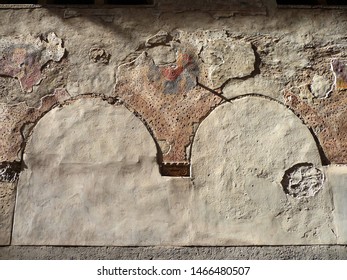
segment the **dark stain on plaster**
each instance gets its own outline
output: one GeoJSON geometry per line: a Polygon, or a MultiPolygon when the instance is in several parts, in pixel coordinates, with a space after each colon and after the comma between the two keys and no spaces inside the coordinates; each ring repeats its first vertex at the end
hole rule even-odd
{"type": "Polygon", "coordinates": [[[0,165],[0,182],[7,182],[12,183],[18,180],[19,176],[19,174],[21,171],[21,163],[19,162],[1,162],[0,165]]]}

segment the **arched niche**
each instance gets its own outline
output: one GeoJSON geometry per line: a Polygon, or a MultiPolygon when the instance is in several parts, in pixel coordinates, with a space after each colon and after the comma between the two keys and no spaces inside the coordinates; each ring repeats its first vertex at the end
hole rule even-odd
{"type": "MultiPolygon", "coordinates": [[[[178,182],[174,179],[160,177],[157,161],[157,151],[155,143],[143,123],[124,107],[111,105],[101,99],[89,98],[81,98],[66,106],[54,108],[38,122],[25,148],[24,157],[25,170],[20,174],[14,219],[13,244],[30,245],[148,245],[165,244],[172,242],[183,242],[187,237],[180,234],[180,229],[186,220],[177,218],[180,208],[176,206],[181,202],[179,195],[170,195],[178,182]]],[[[181,186],[187,185],[187,180],[183,180],[181,186]]]]}
{"type": "Polygon", "coordinates": [[[217,107],[199,126],[192,145],[191,162],[192,169],[191,174],[195,189],[192,199],[193,203],[191,207],[200,211],[193,211],[191,219],[195,221],[196,239],[200,245],[208,245],[213,235],[213,243],[221,245],[263,245],[329,243],[336,243],[335,228],[332,215],[333,207],[330,189],[325,187],[313,197],[298,199],[286,194],[281,184],[285,171],[299,163],[309,163],[318,168],[322,168],[320,156],[315,140],[309,130],[295,114],[278,102],[259,96],[245,96],[217,107]]]}

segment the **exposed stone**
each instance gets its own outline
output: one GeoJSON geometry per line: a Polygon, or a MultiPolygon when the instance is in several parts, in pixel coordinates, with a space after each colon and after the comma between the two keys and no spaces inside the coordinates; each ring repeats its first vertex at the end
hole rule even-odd
{"type": "Polygon", "coordinates": [[[286,193],[294,197],[300,198],[314,196],[323,186],[324,180],[324,176],[321,170],[317,168],[313,167],[313,165],[308,163],[300,163],[295,165],[286,171],[281,183],[284,189],[285,193],[286,193]]]}
{"type": "Polygon", "coordinates": [[[70,245],[143,245],[188,244],[191,235],[186,233],[188,216],[186,211],[190,179],[165,178],[160,175],[156,157],[157,151],[153,139],[139,119],[122,106],[113,106],[99,99],[83,98],[61,108],[54,108],[38,122],[28,142],[24,156],[24,161],[27,167],[20,175],[13,233],[13,244],[70,245]]]}
{"type": "Polygon", "coordinates": [[[145,45],[145,46],[150,47],[157,45],[163,44],[162,45],[166,44],[170,41],[170,37],[172,37],[165,31],[162,30],[158,32],[158,33],[151,37],[146,40],[145,45]]]}
{"type": "Polygon", "coordinates": [[[249,78],[245,80],[232,80],[226,84],[223,90],[223,96],[229,99],[237,98],[237,97],[245,95],[257,94],[266,96],[279,101],[283,103],[283,97],[282,90],[284,86],[280,81],[268,77],[264,77],[258,74],[257,76],[249,78]]]}
{"type": "Polygon", "coordinates": [[[285,75],[288,79],[296,76],[298,72],[310,66],[310,61],[308,53],[302,52],[302,45],[293,42],[289,40],[284,39],[279,41],[275,44],[274,44],[273,48],[266,58],[265,57],[265,62],[270,64],[271,66],[276,68],[281,71],[280,75],[285,75]]]}
{"type": "Polygon", "coordinates": [[[192,175],[194,184],[193,209],[199,209],[199,213],[193,211],[192,220],[200,220],[195,225],[196,239],[203,245],[209,244],[209,233],[213,232],[215,244],[233,243],[238,244],[296,244],[328,243],[336,242],[336,237],[331,230],[334,226],[331,213],[333,207],[329,190],[323,189],[314,197],[300,201],[285,195],[280,183],[282,179],[284,170],[300,162],[312,162],[317,168],[321,166],[319,153],[314,140],[310,132],[293,113],[276,102],[259,97],[246,97],[218,107],[201,123],[196,133],[192,149],[192,175]]]}
{"type": "Polygon", "coordinates": [[[12,225],[13,213],[15,202],[15,184],[7,182],[0,182],[0,246],[6,245],[10,245],[12,225]]]}
{"type": "Polygon", "coordinates": [[[220,97],[198,87],[196,81],[199,70],[194,53],[189,52],[188,48],[185,53],[183,48],[178,47],[178,53],[175,64],[166,66],[157,66],[149,56],[144,53],[134,61],[120,66],[117,72],[117,83],[115,91],[115,96],[119,97],[122,101],[139,115],[149,127],[157,141],[165,141],[170,147],[170,151],[159,151],[162,156],[164,163],[189,163],[189,158],[186,152],[186,148],[191,143],[191,139],[194,134],[194,123],[198,123],[216,106],[223,100],[220,97]]]}
{"type": "Polygon", "coordinates": [[[153,58],[154,64],[159,65],[173,64],[176,60],[176,56],[175,52],[173,48],[169,46],[157,46],[159,47],[152,48],[147,51],[148,55],[153,58]]]}
{"type": "Polygon", "coordinates": [[[336,89],[347,89],[347,74],[346,61],[338,60],[340,59],[334,59],[336,60],[332,60],[331,65],[335,78],[335,85],[336,89]]]}
{"type": "Polygon", "coordinates": [[[41,69],[48,61],[60,61],[65,52],[65,48],[62,47],[62,40],[53,33],[48,33],[47,36],[43,35],[39,38],[35,38],[31,36],[23,37],[2,37],[0,41],[0,75],[10,76],[18,79],[23,90],[27,92],[32,92],[33,86],[39,84],[42,78],[41,69]]]}
{"type": "Polygon", "coordinates": [[[41,99],[41,105],[37,108],[28,107],[24,102],[14,105],[8,105],[0,102],[0,162],[12,162],[21,160],[21,152],[24,139],[23,140],[22,130],[25,124],[34,123],[54,106],[63,102],[71,96],[63,89],[56,89],[53,95],[48,95],[41,99]]]}
{"type": "Polygon", "coordinates": [[[218,88],[231,78],[241,78],[250,75],[254,71],[255,57],[251,44],[246,42],[233,42],[222,40],[217,40],[215,41],[211,41],[209,45],[203,49],[203,51],[200,55],[205,64],[208,64],[208,77],[211,82],[212,88],[218,88]]]}
{"type": "Polygon", "coordinates": [[[330,81],[324,77],[319,75],[314,75],[311,86],[311,90],[313,95],[317,98],[324,98],[328,97],[329,93],[330,93],[332,88],[331,81],[330,81]]]}
{"type": "Polygon", "coordinates": [[[91,48],[89,52],[89,56],[90,60],[94,62],[94,63],[98,63],[99,62],[104,64],[108,64],[111,56],[105,49],[99,48],[91,48]]]}
{"type": "Polygon", "coordinates": [[[333,91],[330,97],[325,99],[317,99],[309,100],[299,97],[300,92],[304,89],[300,88],[298,94],[288,90],[284,93],[284,99],[286,104],[311,128],[317,136],[324,152],[324,154],[328,161],[332,163],[347,163],[347,144],[346,140],[347,136],[347,125],[346,121],[347,117],[347,96],[345,92],[333,91]]]}

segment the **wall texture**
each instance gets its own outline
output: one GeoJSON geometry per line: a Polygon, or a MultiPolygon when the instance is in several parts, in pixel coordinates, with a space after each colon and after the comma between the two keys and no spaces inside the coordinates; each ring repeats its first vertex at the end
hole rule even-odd
{"type": "MultiPolygon", "coordinates": [[[[219,250],[221,259],[232,257],[212,246],[282,246],[278,250],[305,250],[313,258],[346,258],[338,252],[347,243],[347,130],[346,9],[334,7],[294,8],[279,8],[274,1],[181,1],[157,0],[154,6],[138,7],[0,6],[0,241],[2,258],[43,258],[42,249],[59,258],[69,258],[65,247],[55,253],[48,246],[138,246],[139,253],[149,246],[163,258],[175,257],[180,250],[188,250],[183,255],[191,259],[188,246],[210,246],[206,250],[219,250]],[[313,251],[321,249],[337,253],[314,255],[313,251]],[[312,247],[287,247],[291,245],[316,245],[312,247]],[[165,251],[165,246],[176,247],[165,251]]],[[[94,247],[114,253],[108,257],[116,257],[121,247],[94,247]]],[[[100,258],[92,247],[69,252],[75,257],[85,249],[100,258]]],[[[240,256],[254,258],[255,247],[244,247],[249,254],[240,256]]],[[[201,258],[208,258],[199,248],[201,258]]]]}

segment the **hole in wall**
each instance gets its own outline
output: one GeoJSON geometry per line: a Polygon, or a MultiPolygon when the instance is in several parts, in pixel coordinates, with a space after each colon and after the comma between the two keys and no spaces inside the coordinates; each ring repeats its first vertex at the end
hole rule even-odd
{"type": "Polygon", "coordinates": [[[315,195],[323,187],[324,179],[324,175],[320,169],[314,167],[312,163],[298,163],[293,166],[286,171],[281,182],[281,184],[285,193],[293,197],[298,198],[311,197],[315,195]]]}
{"type": "Polygon", "coordinates": [[[190,164],[184,163],[164,163],[160,165],[160,173],[162,176],[177,177],[190,177],[190,164]]]}

